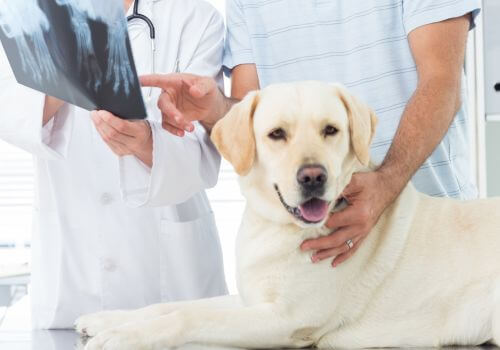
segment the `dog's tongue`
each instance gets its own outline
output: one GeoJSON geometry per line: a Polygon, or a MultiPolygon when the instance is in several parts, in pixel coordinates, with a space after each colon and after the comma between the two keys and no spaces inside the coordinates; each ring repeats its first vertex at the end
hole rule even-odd
{"type": "Polygon", "coordinates": [[[310,222],[318,222],[324,219],[327,214],[328,210],[328,203],[320,199],[314,198],[298,206],[304,219],[310,222]]]}

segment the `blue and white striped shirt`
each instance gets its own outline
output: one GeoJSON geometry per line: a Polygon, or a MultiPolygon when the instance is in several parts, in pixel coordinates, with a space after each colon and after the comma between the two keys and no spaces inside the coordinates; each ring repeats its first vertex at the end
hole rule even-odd
{"type": "MultiPolygon", "coordinates": [[[[240,64],[256,63],[261,88],[273,83],[306,80],[316,80],[342,83],[374,109],[379,119],[379,125],[372,144],[372,160],[376,163],[381,163],[391,144],[404,110],[417,85],[417,70],[408,42],[408,34],[417,27],[472,13],[474,18],[480,10],[481,0],[265,0],[227,0],[227,32],[224,65],[228,70],[240,64]]],[[[477,194],[470,169],[468,142],[468,124],[464,80],[462,86],[463,104],[443,140],[414,176],[412,180],[417,189],[430,195],[455,197],[465,199],[474,198],[477,194]]]]}

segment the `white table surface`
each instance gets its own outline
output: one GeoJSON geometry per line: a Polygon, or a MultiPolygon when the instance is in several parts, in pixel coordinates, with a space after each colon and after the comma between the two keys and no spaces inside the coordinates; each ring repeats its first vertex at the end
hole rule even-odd
{"type": "MultiPolygon", "coordinates": [[[[30,331],[29,297],[24,297],[15,305],[8,310],[4,321],[0,327],[0,350],[83,350],[84,345],[83,341],[73,330],[30,331]]],[[[178,348],[178,350],[229,350],[229,348],[202,346],[204,345],[191,344],[178,348]]],[[[444,349],[483,350],[497,350],[493,347],[484,347],[454,348],[448,347],[444,349]]],[[[0,318],[3,313],[0,309],[0,318]]],[[[418,350],[416,347],[410,350],[418,350]]]]}

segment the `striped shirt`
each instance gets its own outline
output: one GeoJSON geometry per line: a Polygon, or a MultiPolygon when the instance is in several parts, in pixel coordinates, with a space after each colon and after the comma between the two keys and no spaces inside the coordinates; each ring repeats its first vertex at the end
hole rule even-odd
{"type": "MultiPolygon", "coordinates": [[[[224,64],[227,71],[240,64],[256,64],[261,88],[273,83],[306,80],[316,80],[342,83],[374,109],[379,119],[379,124],[371,148],[372,161],[381,164],[391,144],[404,110],[417,85],[417,69],[408,43],[408,34],[414,29],[424,25],[472,13],[474,19],[480,10],[481,0],[246,0],[227,0],[227,30],[224,64]]],[[[412,181],[418,190],[433,196],[444,196],[468,199],[476,197],[477,193],[470,166],[468,133],[469,123],[466,112],[465,79],[463,75],[462,92],[462,105],[443,140],[414,176],[412,181]]]]}

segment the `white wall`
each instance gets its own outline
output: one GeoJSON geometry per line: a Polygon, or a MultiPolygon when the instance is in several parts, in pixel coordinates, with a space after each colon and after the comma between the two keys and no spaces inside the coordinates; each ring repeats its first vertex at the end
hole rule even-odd
{"type": "MultiPolygon", "coordinates": [[[[244,207],[244,200],[240,193],[237,182],[237,178],[231,166],[225,161],[223,161],[219,181],[216,187],[208,191],[208,195],[210,199],[215,215],[217,224],[219,231],[224,258],[224,266],[229,290],[231,294],[236,293],[235,270],[235,253],[234,255],[235,240],[244,207]]],[[[211,3],[224,15],[225,13],[225,0],[207,0],[211,3]]],[[[225,78],[225,83],[226,93],[229,93],[230,87],[230,81],[225,78]]]]}

